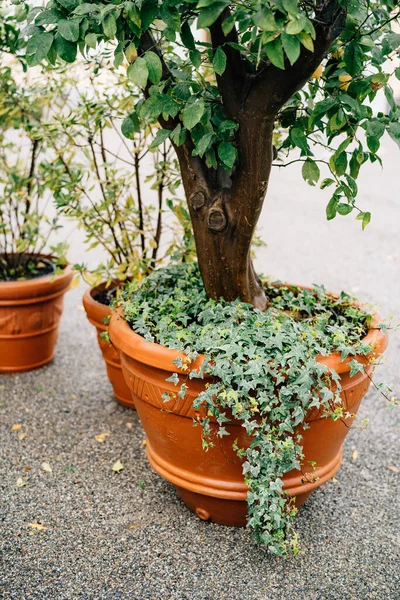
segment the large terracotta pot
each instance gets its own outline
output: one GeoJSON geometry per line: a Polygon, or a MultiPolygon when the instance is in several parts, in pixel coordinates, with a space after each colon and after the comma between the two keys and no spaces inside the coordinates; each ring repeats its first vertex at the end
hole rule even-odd
{"type": "Polygon", "coordinates": [[[41,367],[50,362],[53,358],[58,335],[59,324],[63,309],[63,297],[69,286],[73,276],[71,266],[66,266],[60,275],[50,274],[22,281],[0,282],[0,372],[18,372],[31,370],[41,367]]]}
{"type": "MultiPolygon", "coordinates": [[[[132,330],[123,317],[122,309],[117,309],[111,320],[109,330],[110,337],[115,346],[120,349],[122,367],[128,384],[135,398],[135,405],[147,436],[147,455],[151,464],[158,473],[173,484],[184,501],[200,518],[227,525],[242,526],[246,524],[246,502],[247,490],[242,473],[242,465],[232,448],[232,443],[237,437],[239,447],[247,447],[249,442],[243,427],[237,421],[225,426],[231,435],[219,438],[215,446],[206,452],[202,450],[200,426],[194,427],[193,422],[197,412],[192,408],[193,400],[205,386],[204,380],[190,379],[187,373],[172,363],[179,356],[184,362],[186,355],[146,341],[132,330]],[[185,382],[188,388],[185,398],[164,402],[161,395],[165,392],[177,392],[180,388],[165,380],[173,373],[178,373],[181,383],[185,382]]],[[[353,419],[349,418],[343,422],[325,418],[314,408],[305,419],[311,428],[300,431],[303,436],[304,459],[301,471],[294,470],[283,476],[284,489],[289,495],[296,497],[296,505],[300,506],[315,489],[333,477],[339,468],[342,460],[342,445],[353,419]],[[313,472],[309,461],[315,461],[318,467],[313,472]]],[[[366,366],[365,373],[349,377],[349,359],[342,362],[338,352],[327,357],[318,356],[318,361],[337,371],[341,378],[343,404],[348,412],[355,414],[370,384],[371,366],[366,366]]],[[[364,342],[373,345],[375,354],[383,352],[387,345],[387,337],[375,328],[381,319],[376,315],[364,342]]],[[[203,360],[200,356],[191,368],[197,369],[203,360]]],[[[366,364],[367,360],[357,357],[366,364]]]]}
{"type": "Polygon", "coordinates": [[[107,323],[112,313],[110,307],[97,301],[96,296],[106,288],[106,283],[103,283],[98,286],[91,289],[86,290],[83,297],[83,305],[90,323],[96,327],[98,342],[106,366],[108,377],[112,385],[115,398],[123,405],[130,408],[136,408],[130,391],[125,381],[121,366],[119,353],[110,342],[102,338],[102,334],[107,331],[108,327],[107,323]]]}

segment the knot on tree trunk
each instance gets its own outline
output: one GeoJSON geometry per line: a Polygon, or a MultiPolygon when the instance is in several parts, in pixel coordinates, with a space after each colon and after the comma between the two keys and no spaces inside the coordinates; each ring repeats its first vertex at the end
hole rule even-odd
{"type": "Polygon", "coordinates": [[[207,197],[204,191],[196,191],[190,198],[190,202],[194,210],[196,211],[203,207],[206,203],[207,197]]]}
{"type": "Polygon", "coordinates": [[[227,224],[227,218],[225,213],[222,207],[212,207],[209,212],[208,217],[208,226],[211,231],[218,232],[222,232],[226,228],[227,224]]]}

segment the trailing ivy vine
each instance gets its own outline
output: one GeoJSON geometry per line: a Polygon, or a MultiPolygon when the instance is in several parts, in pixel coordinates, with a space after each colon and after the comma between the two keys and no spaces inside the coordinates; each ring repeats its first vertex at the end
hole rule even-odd
{"type": "MultiPolygon", "coordinates": [[[[191,371],[189,378],[203,378],[206,373],[212,377],[204,390],[194,401],[193,408],[205,407],[202,421],[204,450],[215,444],[215,429],[211,425],[211,419],[217,422],[217,437],[229,435],[225,425],[233,418],[239,420],[252,440],[249,448],[238,448],[237,441],[232,440],[234,449],[243,460],[243,471],[248,488],[248,525],[253,530],[256,540],[266,546],[273,554],[281,556],[298,550],[297,536],[290,521],[296,512],[293,502],[282,490],[282,476],[294,468],[299,469],[302,458],[301,431],[307,427],[304,421],[308,411],[314,406],[324,412],[327,418],[337,419],[348,418],[340,397],[340,377],[315,359],[318,354],[326,355],[339,350],[343,359],[350,357],[351,376],[364,369],[356,359],[356,355],[367,355],[372,349],[362,341],[371,322],[371,315],[363,308],[356,306],[350,296],[344,293],[334,299],[321,287],[306,289],[284,285],[279,287],[265,283],[270,306],[264,313],[238,300],[234,302],[216,301],[207,298],[197,264],[176,264],[156,271],[139,286],[133,285],[122,296],[125,317],[133,330],[147,339],[184,352],[193,360],[200,354],[204,354],[205,362],[199,371],[191,371]]],[[[177,385],[177,398],[185,398],[186,384],[179,386],[179,376],[175,373],[168,379],[177,385]]],[[[177,367],[183,366],[178,358],[177,367]]],[[[171,398],[165,394],[165,402],[171,398]]]]}

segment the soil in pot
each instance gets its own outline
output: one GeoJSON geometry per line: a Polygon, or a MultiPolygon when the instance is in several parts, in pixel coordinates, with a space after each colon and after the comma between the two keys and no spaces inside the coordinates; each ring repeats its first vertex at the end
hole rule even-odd
{"type": "Polygon", "coordinates": [[[45,257],[32,255],[16,254],[0,254],[0,282],[9,281],[19,281],[28,280],[43,276],[52,274],[56,272],[56,267],[53,261],[45,257]]]}
{"type": "Polygon", "coordinates": [[[239,302],[231,303],[207,301],[199,283],[197,266],[177,266],[155,273],[125,301],[112,317],[109,331],[112,341],[121,351],[122,365],[148,439],[147,451],[150,462],[159,473],[173,483],[185,502],[202,518],[230,525],[244,525],[247,519],[257,538],[276,554],[285,553],[291,543],[290,518],[295,512],[291,496],[299,506],[314,489],[332,477],[340,466],[342,444],[369,384],[372,371],[371,358],[383,352],[388,339],[379,328],[380,318],[354,303],[345,293],[335,300],[320,288],[306,290],[292,286],[270,289],[272,307],[263,313],[239,302]]]}
{"type": "Polygon", "coordinates": [[[121,366],[119,352],[110,342],[107,335],[108,323],[112,313],[110,306],[111,302],[115,298],[118,287],[117,281],[109,287],[105,282],[94,288],[86,290],[83,297],[83,303],[88,319],[92,325],[96,326],[98,343],[104,360],[106,365],[107,374],[113,388],[114,395],[120,404],[129,408],[136,408],[130,391],[125,381],[121,366]]]}
{"type": "MultiPolygon", "coordinates": [[[[73,276],[71,266],[65,266],[61,272],[56,272],[51,256],[29,257],[31,265],[35,265],[36,269],[25,271],[26,279],[20,279],[22,271],[19,271],[19,277],[15,280],[0,280],[0,373],[27,371],[44,366],[53,359],[63,307],[64,294],[68,289],[73,276]]],[[[14,269],[8,269],[9,274],[14,269]]]]}

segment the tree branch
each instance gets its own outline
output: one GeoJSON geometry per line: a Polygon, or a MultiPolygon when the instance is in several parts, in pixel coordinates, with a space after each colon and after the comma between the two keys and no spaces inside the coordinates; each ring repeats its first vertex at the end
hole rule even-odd
{"type": "Polygon", "coordinates": [[[226,36],[222,29],[222,23],[232,15],[228,7],[221,14],[215,23],[210,28],[211,38],[214,54],[217,48],[222,48],[227,58],[227,62],[225,70],[222,75],[216,75],[218,87],[220,92],[224,107],[231,119],[235,119],[240,107],[246,82],[246,78],[247,74],[245,64],[240,52],[228,44],[229,42],[237,44],[239,43],[237,32],[235,26],[226,36]]]}
{"type": "Polygon", "coordinates": [[[300,56],[294,65],[286,64],[285,70],[280,69],[271,64],[263,68],[256,76],[251,93],[251,100],[268,117],[275,116],[282,106],[298,91],[304,86],[321,62],[336,38],[340,35],[344,28],[347,11],[337,0],[320,0],[317,4],[316,13],[313,22],[316,33],[316,38],[314,42],[314,51],[312,52],[303,47],[300,56]]]}

